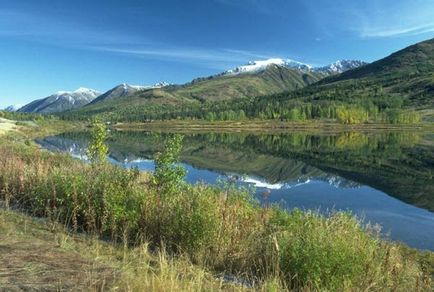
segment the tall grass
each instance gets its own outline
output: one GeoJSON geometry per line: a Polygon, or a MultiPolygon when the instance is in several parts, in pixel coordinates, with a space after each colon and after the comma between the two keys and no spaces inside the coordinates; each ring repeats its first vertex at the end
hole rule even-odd
{"type": "Polygon", "coordinates": [[[250,284],[272,289],[319,290],[325,291],[362,290],[423,291],[431,289],[431,281],[415,260],[404,255],[399,246],[382,240],[374,229],[363,227],[359,221],[347,213],[336,213],[326,217],[313,212],[285,211],[276,206],[261,207],[249,192],[230,185],[215,187],[200,184],[192,186],[179,181],[169,188],[162,188],[152,174],[142,174],[135,170],[128,170],[107,164],[90,165],[73,159],[65,155],[48,153],[29,146],[3,142],[0,146],[0,198],[8,207],[18,207],[26,210],[34,215],[47,217],[70,226],[73,230],[89,232],[131,248],[148,244],[151,251],[163,248],[171,257],[182,256],[197,265],[224,275],[235,275],[241,279],[249,279],[250,284]]]}

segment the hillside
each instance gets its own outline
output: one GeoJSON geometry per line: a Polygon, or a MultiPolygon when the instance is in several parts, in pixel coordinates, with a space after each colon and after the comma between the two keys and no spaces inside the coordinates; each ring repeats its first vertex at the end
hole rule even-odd
{"type": "MultiPolygon", "coordinates": [[[[372,90],[379,88],[386,94],[398,94],[404,98],[405,105],[410,106],[434,107],[434,38],[429,40],[410,46],[392,54],[387,57],[362,67],[347,71],[339,75],[327,77],[318,83],[322,85],[337,86],[349,87],[352,82],[363,82],[372,90]]],[[[324,87],[318,87],[321,91],[324,87]]]]}
{"type": "Polygon", "coordinates": [[[226,75],[196,80],[172,91],[175,96],[196,99],[200,101],[214,101],[257,96],[302,88],[319,80],[326,76],[326,74],[295,69],[277,65],[270,65],[265,70],[248,74],[230,75],[226,75]]]}
{"type": "Polygon", "coordinates": [[[97,97],[100,93],[92,89],[80,88],[75,91],[71,92],[65,91],[61,91],[53,94],[47,97],[42,99],[36,100],[20,108],[17,112],[30,113],[37,113],[48,114],[65,111],[81,107],[87,104],[97,97]]]}
{"type": "Polygon", "coordinates": [[[248,102],[237,102],[223,106],[204,109],[212,112],[214,116],[220,116],[219,112],[228,110],[245,112],[248,118],[295,120],[324,119],[334,119],[346,123],[376,122],[381,123],[417,123],[422,119],[426,121],[434,121],[434,38],[408,47],[378,61],[345,72],[341,74],[327,77],[316,83],[299,90],[260,97],[248,102]]]}
{"type": "Polygon", "coordinates": [[[434,38],[408,47],[373,63],[368,64],[358,61],[341,61],[322,68],[312,68],[302,64],[279,65],[283,61],[278,58],[279,64],[265,64],[256,62],[230,70],[218,75],[197,79],[185,85],[166,87],[141,91],[128,97],[101,102],[95,102],[79,110],[68,112],[62,116],[69,119],[87,119],[94,115],[99,115],[108,120],[125,122],[149,120],[187,119],[191,118],[212,120],[238,120],[248,118],[291,120],[302,120],[321,119],[336,120],[343,123],[361,123],[365,122],[386,123],[415,123],[434,120],[434,38]],[[343,72],[336,75],[332,72],[343,72]]]}
{"type": "Polygon", "coordinates": [[[235,75],[218,75],[205,78],[196,79],[191,82],[184,85],[170,86],[141,90],[131,94],[119,96],[116,98],[105,98],[111,95],[111,91],[102,95],[91,103],[78,110],[65,113],[65,117],[86,118],[90,116],[103,113],[112,119],[125,114],[133,120],[138,116],[143,117],[143,112],[166,111],[176,111],[183,107],[188,107],[192,106],[199,107],[202,103],[211,102],[217,102],[284,92],[302,88],[319,80],[327,75],[321,72],[313,72],[307,71],[275,65],[270,65],[265,70],[257,72],[235,75]]]}

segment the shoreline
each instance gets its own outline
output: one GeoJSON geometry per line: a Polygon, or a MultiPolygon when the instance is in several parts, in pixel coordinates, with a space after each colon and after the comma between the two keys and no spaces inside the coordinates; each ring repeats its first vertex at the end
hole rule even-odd
{"type": "Polygon", "coordinates": [[[214,132],[238,132],[273,133],[296,132],[300,131],[305,132],[325,133],[344,132],[400,131],[416,131],[421,132],[430,131],[434,131],[434,124],[417,124],[413,125],[401,124],[361,124],[349,125],[330,122],[298,122],[266,121],[243,121],[237,122],[231,121],[211,122],[197,121],[157,121],[145,123],[120,123],[112,125],[115,130],[144,131],[159,131],[163,132],[167,131],[186,132],[184,131],[195,132],[205,131],[214,132]]]}

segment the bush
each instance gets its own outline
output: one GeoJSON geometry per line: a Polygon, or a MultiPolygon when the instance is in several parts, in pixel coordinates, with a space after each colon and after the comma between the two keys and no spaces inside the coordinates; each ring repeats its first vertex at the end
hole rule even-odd
{"type": "Polygon", "coordinates": [[[164,147],[165,150],[162,152],[157,154],[155,158],[155,166],[154,183],[157,188],[163,195],[168,194],[172,194],[179,190],[183,186],[184,178],[186,172],[184,168],[179,165],[178,166],[180,151],[181,153],[183,136],[179,135],[174,135],[173,137],[169,137],[165,142],[164,147]]]}
{"type": "Polygon", "coordinates": [[[358,124],[363,123],[368,121],[369,116],[367,111],[361,108],[353,107],[340,107],[336,109],[336,114],[338,122],[345,124],[358,124]]]}
{"type": "Polygon", "coordinates": [[[107,164],[88,165],[64,155],[52,154],[29,147],[12,144],[0,144],[0,199],[12,205],[16,204],[39,216],[45,216],[59,221],[76,229],[96,233],[105,238],[110,237],[116,242],[122,241],[125,246],[139,245],[148,240],[153,248],[165,246],[172,255],[183,254],[193,261],[215,272],[239,275],[253,279],[270,287],[334,291],[351,290],[385,290],[422,291],[430,288],[430,281],[415,261],[404,257],[400,247],[379,238],[378,234],[363,227],[357,219],[346,213],[336,213],[326,217],[313,212],[294,211],[290,213],[278,207],[262,208],[248,191],[230,185],[223,187],[214,187],[203,185],[190,186],[182,183],[183,172],[176,163],[182,138],[176,137],[166,142],[166,150],[159,155],[156,175],[141,175],[135,170],[127,170],[107,164]]]}
{"type": "Polygon", "coordinates": [[[105,124],[100,121],[96,119],[92,122],[92,130],[91,141],[89,145],[87,150],[87,154],[89,159],[92,163],[103,163],[106,161],[108,152],[108,146],[106,145],[106,141],[108,137],[108,133],[105,124]]]}

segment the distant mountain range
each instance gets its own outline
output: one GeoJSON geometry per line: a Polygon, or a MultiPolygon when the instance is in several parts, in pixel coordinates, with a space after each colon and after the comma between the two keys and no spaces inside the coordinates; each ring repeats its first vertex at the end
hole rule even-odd
{"type": "Polygon", "coordinates": [[[18,104],[14,105],[10,105],[5,108],[4,107],[4,111],[9,112],[15,112],[21,108],[23,106],[21,105],[18,104]]]}
{"type": "Polygon", "coordinates": [[[80,109],[91,114],[96,111],[109,111],[125,102],[128,106],[141,105],[148,103],[169,104],[175,104],[181,102],[213,101],[247,97],[252,97],[283,92],[298,89],[318,81],[328,76],[346,71],[366,64],[365,62],[344,60],[336,62],[324,67],[313,67],[309,65],[288,59],[275,59],[252,61],[245,65],[212,76],[196,79],[183,85],[171,85],[165,82],[158,83],[151,86],[137,86],[126,84],[121,84],[102,94],[95,90],[82,88],[73,92],[58,92],[45,98],[34,101],[19,109],[19,112],[27,112],[48,114],[80,109]]]}
{"type": "Polygon", "coordinates": [[[42,99],[36,100],[20,108],[17,112],[39,113],[48,114],[65,111],[81,107],[89,103],[101,94],[101,93],[95,90],[86,88],[80,88],[76,90],[71,92],[67,91],[60,91],[42,99]]]}
{"type": "Polygon", "coordinates": [[[204,118],[196,114],[204,111],[204,105],[216,112],[243,109],[247,112],[265,113],[271,110],[270,105],[279,106],[282,102],[320,104],[363,104],[376,107],[380,110],[385,110],[391,106],[396,109],[415,109],[420,111],[425,120],[434,120],[434,38],[408,47],[370,64],[355,60],[342,60],[326,66],[318,67],[287,59],[271,59],[251,62],[215,75],[195,79],[183,85],[172,85],[165,83],[148,86],[134,86],[126,84],[119,85],[102,94],[94,90],[82,89],[72,92],[60,92],[43,99],[35,101],[19,109],[19,112],[59,113],[66,118],[87,119],[95,115],[101,115],[105,118],[115,121],[137,121],[145,119],[168,119],[182,117],[204,118]],[[189,115],[189,111],[194,111],[195,116],[189,115]]]}
{"type": "Polygon", "coordinates": [[[306,72],[318,72],[328,74],[337,74],[362,66],[368,64],[362,61],[356,60],[341,60],[323,67],[313,67],[310,65],[289,59],[272,58],[267,60],[257,61],[252,61],[245,65],[234,68],[226,71],[219,75],[234,75],[246,73],[253,73],[266,70],[270,65],[275,65],[298,70],[306,72]]]}

